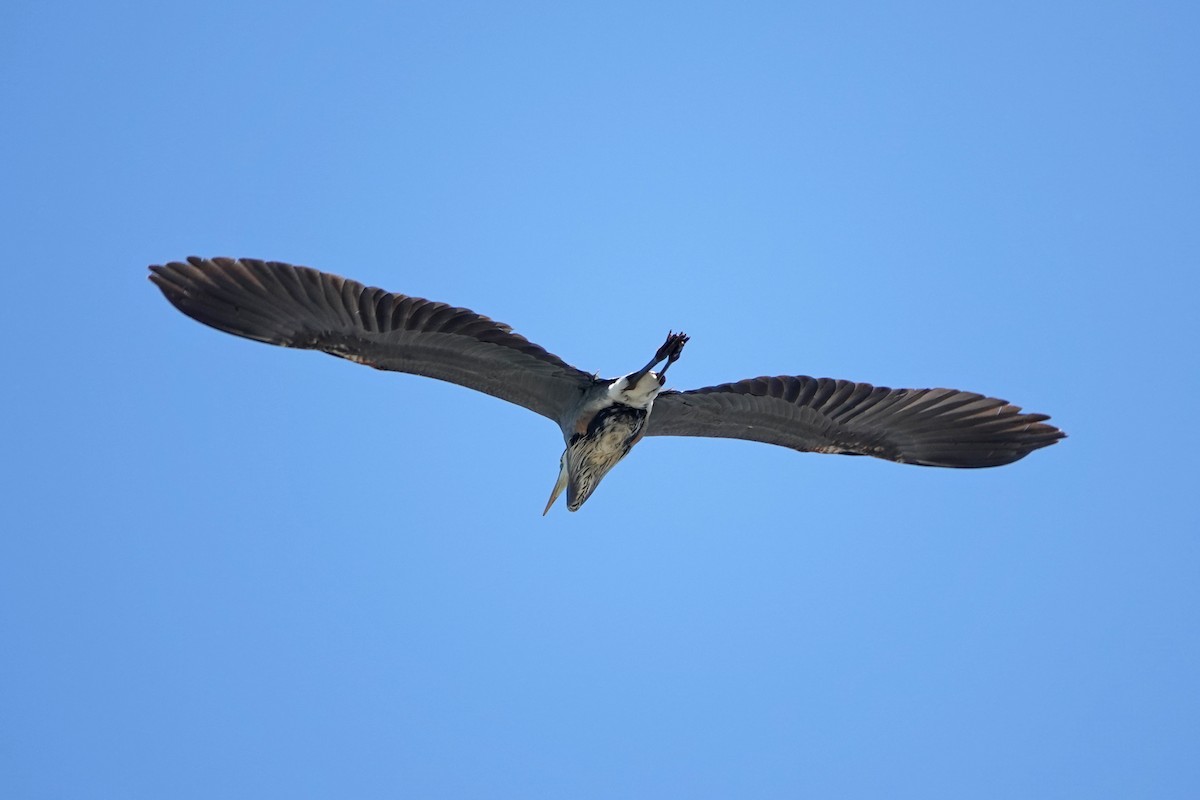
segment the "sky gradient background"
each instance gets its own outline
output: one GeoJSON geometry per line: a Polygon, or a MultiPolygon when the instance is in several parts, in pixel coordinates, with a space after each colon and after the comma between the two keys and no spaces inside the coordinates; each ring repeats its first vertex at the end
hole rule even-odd
{"type": "Polygon", "coordinates": [[[1196,493],[1200,219],[1199,14],[1194,3],[838,4],[195,4],[12,2],[0,12],[0,204],[6,256],[4,435],[0,549],[0,795],[10,798],[1196,797],[1200,790],[1200,548],[1196,493]],[[681,389],[770,373],[979,390],[1053,416],[1072,438],[999,471],[928,470],[729,441],[649,439],[611,474],[580,513],[541,515],[563,445],[555,426],[523,410],[452,386],[236,339],[198,325],[172,309],[145,278],[145,266],[194,254],[247,256],[295,262],[487,313],[580,367],[613,376],[640,366],[671,328],[693,336],[670,384],[681,389]]]}

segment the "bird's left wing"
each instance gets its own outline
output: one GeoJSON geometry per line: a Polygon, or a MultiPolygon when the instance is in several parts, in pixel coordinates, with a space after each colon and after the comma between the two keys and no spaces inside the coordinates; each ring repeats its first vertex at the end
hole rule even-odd
{"type": "Polygon", "coordinates": [[[204,259],[195,257],[150,268],[150,277],[170,302],[186,315],[214,328],[251,339],[287,347],[318,350],[380,369],[410,373],[451,382],[513,402],[562,424],[594,379],[501,324],[467,309],[393,293],[309,268],[249,259],[204,259]]]}
{"type": "Polygon", "coordinates": [[[1047,415],[1026,413],[1003,400],[950,389],[892,389],[843,380],[797,376],[756,378],[683,392],[662,392],[654,402],[645,435],[703,436],[745,439],[784,446],[801,451],[872,456],[903,463],[949,467],[987,467],[1012,463],[1038,448],[1053,444],[1066,434],[1045,422],[1047,415]]]}

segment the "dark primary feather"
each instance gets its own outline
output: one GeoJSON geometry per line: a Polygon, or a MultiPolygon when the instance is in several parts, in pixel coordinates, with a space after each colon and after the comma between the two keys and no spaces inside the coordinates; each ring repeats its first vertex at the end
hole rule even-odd
{"type": "Polygon", "coordinates": [[[1048,415],[1025,413],[1005,401],[978,394],[947,389],[892,389],[848,381],[802,376],[756,378],[683,392],[663,392],[654,403],[645,435],[703,436],[746,439],[812,452],[868,455],[903,463],[948,467],[989,467],[1011,463],[1066,436],[1061,430],[1044,423],[1048,415]]]}
{"type": "Polygon", "coordinates": [[[561,423],[568,417],[594,379],[499,323],[466,309],[386,291],[306,267],[248,259],[191,259],[151,267],[151,279],[176,308],[202,323],[233,334],[281,346],[318,350],[380,369],[416,374],[451,382],[513,402],[561,423]]]}

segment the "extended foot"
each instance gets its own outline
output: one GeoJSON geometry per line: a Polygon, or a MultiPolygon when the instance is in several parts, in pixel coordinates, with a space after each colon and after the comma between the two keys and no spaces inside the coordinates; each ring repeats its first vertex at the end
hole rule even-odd
{"type": "Polygon", "coordinates": [[[659,384],[663,384],[666,369],[679,358],[681,352],[689,337],[682,333],[670,332],[665,342],[657,351],[654,357],[640,370],[627,376],[627,384],[634,387],[641,381],[642,377],[651,371],[656,365],[665,360],[667,363],[659,373],[659,384]]]}
{"type": "Polygon", "coordinates": [[[670,332],[665,342],[659,349],[655,358],[655,363],[667,359],[668,365],[675,362],[679,358],[683,348],[690,338],[687,335],[681,332],[680,333],[670,332]]]}

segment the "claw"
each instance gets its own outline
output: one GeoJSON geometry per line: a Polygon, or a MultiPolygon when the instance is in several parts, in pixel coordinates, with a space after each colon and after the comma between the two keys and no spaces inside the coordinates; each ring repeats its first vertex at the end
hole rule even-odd
{"type": "Polygon", "coordinates": [[[656,363],[665,359],[672,363],[680,357],[683,347],[690,338],[682,332],[678,333],[671,331],[663,345],[657,350],[655,361],[656,363]]]}
{"type": "Polygon", "coordinates": [[[668,334],[667,340],[658,349],[654,357],[640,370],[625,377],[629,386],[636,386],[645,374],[649,372],[658,364],[665,360],[667,362],[659,373],[659,384],[663,384],[665,372],[669,366],[679,359],[682,349],[689,339],[687,334],[672,332],[668,334]]]}

